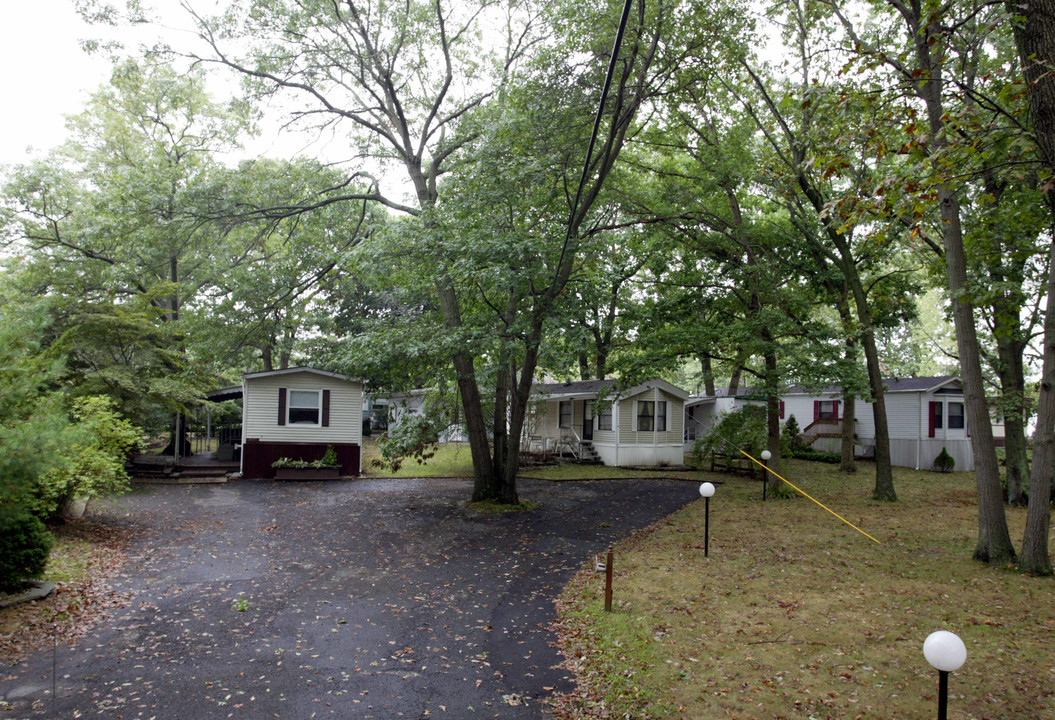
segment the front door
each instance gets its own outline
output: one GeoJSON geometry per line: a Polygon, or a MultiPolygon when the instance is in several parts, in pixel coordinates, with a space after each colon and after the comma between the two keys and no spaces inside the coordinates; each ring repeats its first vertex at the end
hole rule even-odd
{"type": "Polygon", "coordinates": [[[583,400],[583,427],[582,438],[585,440],[592,440],[593,432],[593,403],[588,400],[583,400]]]}

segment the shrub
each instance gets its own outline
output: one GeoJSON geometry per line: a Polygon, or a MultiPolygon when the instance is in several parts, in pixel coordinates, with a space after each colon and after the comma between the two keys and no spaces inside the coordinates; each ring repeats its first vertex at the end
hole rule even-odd
{"type": "Polygon", "coordinates": [[[26,581],[40,576],[45,567],[52,544],[52,538],[41,521],[26,508],[16,506],[0,512],[0,590],[7,591],[17,590],[26,581]]]}
{"type": "Polygon", "coordinates": [[[313,461],[309,461],[301,459],[293,459],[286,457],[279,458],[271,464],[271,468],[319,469],[337,467],[338,461],[335,449],[332,445],[328,445],[325,453],[322,458],[313,461]]]}
{"type": "Polygon", "coordinates": [[[936,471],[943,472],[949,472],[953,470],[955,466],[955,461],[953,457],[947,453],[947,449],[943,446],[942,452],[934,459],[933,466],[936,471]]]}
{"type": "Polygon", "coordinates": [[[740,456],[741,449],[757,457],[766,446],[767,429],[766,424],[766,408],[758,405],[750,405],[718,416],[716,424],[696,443],[691,459],[692,463],[698,467],[703,466],[705,461],[714,455],[740,456]]]}
{"type": "Polygon", "coordinates": [[[793,457],[795,453],[809,450],[809,448],[804,442],[800,435],[800,429],[797,420],[792,413],[786,420],[782,428],[782,447],[786,449],[786,454],[793,457]]]}
{"type": "Polygon", "coordinates": [[[124,465],[127,455],[139,440],[140,432],[134,425],[117,414],[110,399],[97,395],[74,400],[72,412],[80,437],[62,450],[64,462],[40,476],[35,493],[35,512],[44,519],[57,517],[70,501],[77,497],[91,498],[96,496],[126,492],[129,487],[129,478],[124,465]]]}

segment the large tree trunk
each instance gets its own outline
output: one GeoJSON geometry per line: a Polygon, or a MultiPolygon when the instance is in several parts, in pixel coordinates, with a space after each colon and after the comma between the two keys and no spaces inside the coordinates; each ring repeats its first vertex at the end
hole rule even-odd
{"type": "Polygon", "coordinates": [[[1003,410],[1005,434],[1005,474],[1007,490],[1007,502],[1013,506],[1026,506],[1028,498],[1026,487],[1029,475],[1028,448],[1026,442],[1024,408],[1024,396],[1025,386],[1023,353],[1024,349],[1018,341],[1020,328],[1016,318],[1011,319],[1011,328],[1000,327],[1012,316],[1002,313],[997,307],[996,336],[998,359],[998,372],[1001,388],[1000,406],[1003,410]]]}
{"type": "MultiPolygon", "coordinates": [[[[974,555],[975,559],[993,564],[1006,564],[1014,561],[1015,555],[1006,520],[1000,477],[982,374],[979,345],[976,333],[973,304],[968,293],[967,264],[962,232],[960,207],[956,191],[949,182],[943,180],[937,189],[946,273],[956,335],[968,424],[974,457],[979,517],[979,533],[974,555]]],[[[945,127],[943,62],[945,56],[944,29],[938,25],[944,19],[938,14],[923,15],[921,7],[898,5],[906,21],[906,29],[914,45],[922,79],[916,88],[917,95],[923,101],[927,114],[933,172],[941,179],[947,172],[936,155],[945,145],[945,127]]]]}
{"type": "Polygon", "coordinates": [[[978,342],[975,329],[973,306],[966,298],[967,283],[966,262],[961,231],[959,205],[954,191],[946,186],[939,188],[939,199],[943,224],[943,243],[947,276],[952,303],[968,424],[974,456],[979,515],[979,535],[974,555],[975,559],[993,564],[1006,564],[1012,562],[1015,557],[1004,510],[1003,495],[987,401],[985,396],[978,342]]]}
{"type": "Polygon", "coordinates": [[[715,397],[715,389],[714,376],[712,364],[712,358],[706,354],[701,354],[699,358],[701,366],[701,372],[704,383],[704,394],[708,397],[715,397]]]}
{"type": "MultiPolygon", "coordinates": [[[[856,269],[851,268],[852,258],[843,238],[836,243],[842,257],[843,275],[853,296],[861,329],[861,342],[866,361],[866,365],[872,397],[875,432],[875,451],[876,475],[873,499],[883,501],[897,501],[894,485],[890,450],[889,429],[885,401],[885,389],[868,298],[856,269]]],[[[839,236],[830,234],[834,239],[839,236]]]]}
{"type": "MultiPolygon", "coordinates": [[[[1029,504],[1020,567],[1030,572],[1046,575],[1051,574],[1052,568],[1048,552],[1048,539],[1050,523],[1050,500],[1055,490],[1055,304],[1055,245],[1049,256],[1048,303],[1044,329],[1043,369],[1037,407],[1037,424],[1035,433],[1029,504]]],[[[1012,25],[1026,80],[1034,132],[1042,160],[1055,176],[1055,39],[1055,0],[1026,0],[1007,3],[1009,14],[1017,20],[1012,25]]],[[[1046,197],[1053,219],[1055,219],[1055,191],[1048,190],[1046,197]]]]}
{"type": "Polygon", "coordinates": [[[855,412],[856,398],[853,393],[844,393],[843,398],[844,413],[841,424],[841,446],[840,471],[846,473],[856,473],[857,469],[854,450],[855,446],[855,412]]]}
{"type": "Polygon", "coordinates": [[[1047,287],[1047,308],[1044,327],[1043,366],[1037,406],[1037,419],[1033,450],[1033,459],[1028,510],[1019,564],[1020,569],[1039,575],[1052,575],[1052,568],[1048,545],[1052,478],[1055,471],[1055,243],[1049,256],[1049,273],[1047,287]]]}

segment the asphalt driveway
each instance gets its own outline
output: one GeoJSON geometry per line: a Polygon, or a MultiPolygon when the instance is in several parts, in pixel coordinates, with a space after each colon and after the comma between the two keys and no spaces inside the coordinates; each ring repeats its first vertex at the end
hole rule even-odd
{"type": "Polygon", "coordinates": [[[5,717],[206,719],[211,718],[497,718],[515,720],[544,717],[544,698],[572,687],[553,642],[554,599],[573,572],[610,543],[698,498],[696,484],[665,480],[566,482],[521,481],[521,497],[543,503],[542,509],[509,516],[477,516],[461,507],[470,492],[469,481],[428,479],[289,483],[246,481],[207,486],[154,486],[113,502],[98,512],[144,528],[117,583],[118,591],[132,593],[131,604],[76,645],[36,653],[0,677],[0,697],[8,703],[5,717]]]}

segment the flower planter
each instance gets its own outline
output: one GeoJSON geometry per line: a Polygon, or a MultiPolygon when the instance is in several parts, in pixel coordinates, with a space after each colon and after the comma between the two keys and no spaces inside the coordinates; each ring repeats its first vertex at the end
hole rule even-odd
{"type": "Polygon", "coordinates": [[[339,468],[335,467],[313,468],[302,468],[283,467],[279,468],[275,468],[275,480],[326,480],[337,479],[340,477],[339,468]]]}

